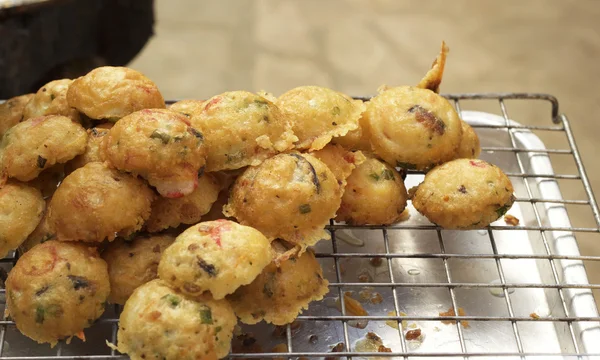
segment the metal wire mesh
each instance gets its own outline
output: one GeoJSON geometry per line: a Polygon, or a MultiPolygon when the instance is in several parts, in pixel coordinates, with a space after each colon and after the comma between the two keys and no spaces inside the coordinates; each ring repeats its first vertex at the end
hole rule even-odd
{"type": "MultiPolygon", "coordinates": [[[[316,251],[319,260],[333,265],[333,277],[330,281],[330,292],[340,300],[339,314],[306,312],[296,320],[301,323],[340,323],[339,342],[343,344],[340,351],[306,351],[304,347],[298,347],[292,326],[287,324],[284,336],[287,353],[273,352],[233,352],[229,358],[287,358],[291,359],[314,358],[355,358],[376,357],[414,359],[426,357],[479,358],[547,358],[551,356],[582,359],[600,355],[588,351],[581,333],[600,329],[597,325],[600,319],[595,308],[585,316],[574,310],[574,297],[594,289],[600,289],[600,284],[592,284],[565,277],[563,271],[566,264],[594,261],[600,261],[600,256],[583,256],[578,253],[556,252],[549,237],[555,238],[557,234],[590,233],[595,236],[600,232],[600,214],[567,117],[559,113],[557,100],[550,95],[505,93],[501,94],[469,94],[445,95],[461,112],[461,100],[493,100],[498,102],[503,124],[472,124],[476,131],[491,130],[507,134],[510,146],[483,146],[483,152],[512,153],[518,171],[507,173],[512,178],[522,182],[523,192],[517,196],[517,204],[529,204],[532,210],[532,223],[515,226],[493,225],[484,230],[491,251],[475,253],[454,251],[449,248],[445,232],[435,225],[419,223],[401,223],[390,226],[351,226],[332,222],[328,229],[332,233],[331,251],[316,251]],[[407,288],[414,289],[447,291],[451,308],[459,309],[461,304],[457,293],[464,290],[499,290],[506,310],[485,312],[475,315],[450,316],[402,314],[401,291],[407,288]],[[393,315],[352,316],[346,312],[344,291],[366,287],[365,283],[344,281],[343,260],[383,258],[389,275],[388,281],[376,281],[368,283],[369,288],[390,292],[393,315]],[[390,352],[356,352],[349,328],[353,321],[394,321],[398,323],[398,346],[390,352]],[[429,322],[454,321],[458,347],[439,346],[433,351],[418,351],[406,338],[407,322],[429,322]],[[471,332],[461,325],[461,321],[508,324],[515,344],[500,351],[474,347],[470,342],[471,332]],[[514,304],[516,299],[512,292],[518,289],[529,289],[533,291],[557,291],[559,315],[540,317],[528,316],[514,304]],[[539,126],[517,124],[511,121],[505,103],[509,100],[546,102],[551,108],[549,125],[539,126]],[[443,276],[433,281],[405,281],[398,278],[392,262],[406,259],[440,262],[443,276]],[[530,323],[552,325],[561,331],[561,338],[569,343],[560,346],[560,351],[549,352],[534,350],[523,339],[530,323]],[[394,252],[390,231],[402,231],[417,234],[424,232],[435,233],[437,251],[413,252],[394,252]],[[337,232],[353,229],[367,230],[382,235],[383,252],[343,250],[337,232]],[[523,157],[537,154],[571,156],[578,172],[573,174],[531,172],[523,157]],[[480,261],[492,262],[499,277],[498,282],[490,283],[456,280],[452,268],[455,261],[472,263],[480,261]],[[593,224],[576,227],[550,223],[545,219],[544,209],[555,207],[575,206],[584,207],[590,211],[593,224]],[[575,181],[583,187],[586,199],[550,198],[538,193],[531,181],[553,181],[564,180],[575,181]],[[506,273],[510,261],[531,261],[542,264],[549,269],[549,280],[542,282],[522,282],[509,280],[506,273]],[[565,136],[568,149],[521,148],[517,137],[519,131],[557,132],[565,136]],[[534,234],[541,240],[540,250],[529,253],[509,253],[499,248],[498,236],[520,231],[534,234]],[[582,331],[581,323],[592,324],[582,331]]],[[[89,347],[82,353],[75,354],[67,350],[71,345],[60,343],[51,354],[33,356],[25,352],[7,351],[12,345],[6,336],[15,324],[5,317],[0,323],[0,359],[118,359],[126,357],[106,348],[89,347]]],[[[105,326],[104,339],[115,343],[120,308],[116,306],[94,326],[105,326]]],[[[13,256],[1,261],[9,266],[17,260],[13,256]]],[[[418,176],[419,172],[409,171],[408,177],[418,176]]]]}

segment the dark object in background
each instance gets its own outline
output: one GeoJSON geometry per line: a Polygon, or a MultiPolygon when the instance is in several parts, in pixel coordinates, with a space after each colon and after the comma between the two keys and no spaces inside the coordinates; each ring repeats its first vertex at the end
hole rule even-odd
{"type": "Polygon", "coordinates": [[[10,0],[0,6],[0,100],[30,92],[35,92],[44,84],[57,78],[75,78],[84,74],[93,68],[105,65],[124,66],[135,57],[153,34],[154,15],[153,8],[153,0],[88,0],[84,1],[70,0],[10,0]]]}

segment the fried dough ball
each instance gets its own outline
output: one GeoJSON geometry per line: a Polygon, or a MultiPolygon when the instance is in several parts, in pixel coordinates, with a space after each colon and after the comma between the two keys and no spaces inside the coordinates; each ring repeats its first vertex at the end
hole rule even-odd
{"type": "Polygon", "coordinates": [[[442,81],[445,65],[446,59],[449,49],[447,45],[442,41],[440,53],[433,63],[431,68],[417,85],[417,87],[430,90],[436,93],[439,93],[439,88],[442,81]]]}
{"type": "Polygon", "coordinates": [[[190,194],[186,196],[178,198],[169,198],[161,197],[156,199],[152,205],[152,211],[150,217],[146,223],[146,229],[150,232],[157,232],[172,227],[176,227],[182,224],[194,224],[198,223],[203,215],[207,214],[210,210],[212,205],[216,200],[221,189],[221,187],[216,178],[208,173],[198,177],[198,187],[190,194]]]}
{"type": "Polygon", "coordinates": [[[51,115],[31,119],[21,122],[7,131],[0,144],[0,160],[3,172],[6,176],[23,181],[28,181],[37,177],[43,170],[51,167],[57,163],[64,163],[85,151],[85,146],[87,139],[87,135],[84,129],[77,123],[66,117],[57,115],[51,115]]]}
{"type": "Polygon", "coordinates": [[[34,179],[26,183],[40,190],[44,199],[51,197],[58,187],[60,183],[65,177],[65,164],[55,164],[55,165],[43,171],[34,179]]]}
{"type": "Polygon", "coordinates": [[[208,148],[207,171],[211,172],[230,169],[236,169],[251,165],[257,165],[267,158],[277,153],[291,149],[296,138],[293,134],[289,121],[273,103],[259,95],[244,91],[232,91],[215,96],[205,102],[204,110],[199,114],[192,117],[192,123],[204,131],[208,148]]]}
{"type": "Polygon", "coordinates": [[[276,103],[286,117],[291,118],[294,134],[299,138],[294,147],[300,150],[319,150],[329,143],[333,137],[345,136],[348,132],[358,128],[358,122],[365,107],[361,100],[354,100],[346,95],[327,88],[315,86],[301,86],[290,90],[279,97],[276,103]]]}
{"type": "Polygon", "coordinates": [[[45,203],[39,190],[35,188],[22,183],[9,181],[0,188],[0,258],[5,257],[9,251],[16,249],[34,230],[41,220],[45,209],[45,203]]]}
{"type": "Polygon", "coordinates": [[[321,239],[329,239],[330,235],[322,229],[334,215],[341,202],[342,189],[330,169],[322,162],[311,155],[294,153],[277,155],[265,161],[260,166],[248,168],[236,181],[231,191],[229,202],[224,209],[224,215],[235,217],[242,224],[254,227],[271,239],[281,238],[304,247],[313,245],[321,239]]]}
{"type": "Polygon", "coordinates": [[[107,167],[103,163],[94,162],[76,170],[65,178],[55,193],[50,203],[48,213],[48,219],[51,231],[56,234],[57,240],[76,241],[100,242],[107,238],[111,242],[116,236],[127,237],[141,228],[150,215],[151,205],[154,195],[151,189],[141,180],[132,176],[107,167]]]}
{"type": "Polygon", "coordinates": [[[435,224],[447,229],[476,229],[485,227],[505,214],[510,208],[515,200],[512,183],[506,175],[497,167],[482,160],[466,159],[458,159],[446,163],[435,168],[426,175],[424,180],[417,188],[412,198],[412,204],[417,210],[435,224]]]}
{"type": "Polygon", "coordinates": [[[481,152],[480,141],[478,136],[472,127],[466,122],[462,120],[462,133],[463,133],[461,142],[457,152],[457,158],[478,158],[481,152]]]}
{"type": "Polygon", "coordinates": [[[165,249],[174,242],[175,237],[170,235],[137,236],[131,241],[120,239],[110,243],[101,255],[108,265],[108,272],[111,288],[110,294],[108,298],[109,302],[116,304],[124,305],[135,289],[144,284],[158,277],[158,266],[161,256],[165,249]]]}
{"type": "MultiPolygon", "coordinates": [[[[323,278],[323,271],[312,250],[308,250],[301,255],[294,253],[284,253],[287,258],[273,260],[251,284],[241,287],[234,293],[227,297],[237,315],[244,324],[256,324],[262,320],[275,325],[283,325],[293,322],[301,311],[308,308],[309,302],[321,300],[328,291],[328,281],[323,278]]],[[[279,241],[273,241],[273,248],[280,254],[285,251],[279,241]]]]}
{"type": "Polygon", "coordinates": [[[82,167],[86,164],[92,162],[103,162],[107,159],[104,153],[103,140],[112,127],[113,123],[105,123],[87,130],[88,136],[85,151],[71,160],[66,165],[66,172],[71,173],[76,169],[82,167]]]}
{"type": "Polygon", "coordinates": [[[177,237],[176,241],[164,253],[161,259],[158,270],[160,278],[164,280],[172,287],[192,296],[199,295],[208,290],[215,299],[222,299],[228,294],[233,293],[236,289],[253,281],[269,263],[272,257],[270,242],[266,237],[257,230],[228,220],[218,220],[210,222],[203,222],[189,228],[177,237]]]}
{"type": "Polygon", "coordinates": [[[394,168],[379,160],[369,157],[353,171],[347,179],[346,190],[342,198],[342,203],[337,213],[336,220],[356,225],[364,225],[368,224],[379,225],[388,225],[399,221],[407,203],[408,194],[401,176],[394,168]]]}
{"type": "Polygon", "coordinates": [[[55,236],[49,228],[47,218],[48,208],[50,201],[48,198],[45,202],[45,208],[43,212],[43,215],[36,228],[29,235],[25,241],[18,246],[19,254],[23,254],[31,249],[35,246],[44,242],[55,239],[55,236]]]}
{"type": "Polygon", "coordinates": [[[104,119],[115,121],[138,110],[156,108],[165,108],[165,102],[155,83],[139,72],[130,68],[105,66],[94,69],[84,76],[77,79],[70,85],[67,94],[68,104],[93,119],[104,119]]]}
{"type": "Polygon", "coordinates": [[[174,103],[167,108],[170,110],[175,111],[180,113],[188,117],[191,117],[197,115],[204,110],[205,101],[201,100],[193,100],[190,99],[186,100],[182,100],[174,103]]]}
{"type": "Polygon", "coordinates": [[[49,343],[53,346],[60,340],[74,336],[83,337],[83,330],[91,325],[102,315],[110,289],[106,263],[100,258],[95,248],[76,243],[68,243],[53,241],[48,241],[34,247],[19,259],[6,280],[6,295],[8,311],[21,333],[39,343],[49,343]]]}
{"type": "Polygon", "coordinates": [[[17,96],[7,100],[6,102],[0,104],[0,139],[6,131],[23,120],[23,111],[26,105],[35,94],[27,94],[25,95],[17,96]]]}
{"type": "Polygon", "coordinates": [[[312,155],[323,162],[332,172],[336,178],[339,184],[343,189],[346,185],[346,180],[357,166],[363,163],[366,159],[366,158],[361,151],[349,151],[338,145],[328,144],[323,149],[313,152],[312,155]]]}
{"type": "Polygon", "coordinates": [[[427,169],[454,158],[462,137],[461,121],[451,104],[444,98],[430,90],[407,86],[386,89],[368,102],[367,109],[364,114],[371,143],[376,154],[391,164],[405,168],[427,169]]]}
{"type": "Polygon", "coordinates": [[[174,111],[163,109],[146,109],[131,114],[118,121],[110,130],[108,135],[104,139],[105,155],[112,165],[119,170],[141,175],[163,196],[173,198],[189,195],[195,190],[198,184],[198,172],[206,164],[206,148],[203,135],[198,129],[191,126],[187,117],[174,111]]]}
{"type": "Polygon", "coordinates": [[[163,281],[157,279],[149,282],[136,289],[125,305],[120,317],[118,336],[118,348],[113,346],[119,352],[129,355],[132,360],[149,359],[180,360],[216,360],[227,356],[230,350],[233,333],[237,320],[229,303],[225,300],[214,300],[208,294],[193,300],[167,286],[163,281]]]}
{"type": "Polygon", "coordinates": [[[42,86],[30,101],[28,102],[23,111],[24,120],[41,116],[52,115],[61,115],[69,118],[77,122],[80,120],[80,115],[77,110],[69,106],[66,96],[68,89],[73,80],[69,79],[61,79],[52,81],[42,86]]]}
{"type": "Polygon", "coordinates": [[[372,152],[372,146],[369,138],[368,129],[364,115],[359,120],[359,127],[355,130],[349,131],[346,135],[338,137],[333,138],[331,142],[340,145],[348,150],[356,151],[358,150],[366,152],[372,152]]]}

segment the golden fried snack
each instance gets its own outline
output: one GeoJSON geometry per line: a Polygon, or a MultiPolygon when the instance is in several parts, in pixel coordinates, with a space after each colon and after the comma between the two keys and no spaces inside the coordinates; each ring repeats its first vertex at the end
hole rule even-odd
{"type": "MultiPolygon", "coordinates": [[[[370,142],[370,138],[367,132],[368,128],[365,123],[366,121],[363,115],[359,120],[359,127],[355,130],[349,131],[346,135],[338,137],[333,138],[331,142],[334,144],[342,145],[341,146],[348,150],[356,151],[359,150],[365,152],[372,152],[372,146],[370,142]]],[[[365,103],[365,109],[368,103],[369,102],[365,103]]]]}
{"type": "Polygon", "coordinates": [[[152,359],[175,360],[216,360],[227,356],[230,350],[233,331],[237,321],[230,305],[226,300],[214,300],[208,295],[192,299],[170,288],[160,280],[153,280],[136,289],[125,305],[120,317],[118,336],[118,346],[110,346],[120,352],[129,355],[132,360],[152,359]]]}
{"type": "Polygon", "coordinates": [[[35,188],[22,183],[10,181],[0,187],[0,258],[5,257],[9,251],[16,249],[34,230],[42,218],[45,208],[45,203],[39,190],[35,188]]]}
{"type": "Polygon", "coordinates": [[[461,142],[457,152],[457,158],[478,158],[481,152],[480,141],[478,136],[472,127],[466,122],[462,120],[462,133],[463,133],[461,142]]]}
{"type": "Polygon", "coordinates": [[[116,236],[127,237],[141,228],[150,215],[151,205],[154,195],[151,189],[141,180],[132,176],[107,167],[103,163],[94,162],[87,164],[83,167],[76,170],[65,178],[55,193],[50,203],[48,211],[48,220],[51,232],[55,234],[58,240],[73,241],[101,242],[105,239],[112,241],[116,236]]]}
{"type": "Polygon", "coordinates": [[[84,129],[77,123],[73,122],[70,118],[58,115],[51,115],[31,119],[21,122],[7,131],[0,144],[0,159],[3,175],[23,181],[28,181],[37,177],[41,172],[57,163],[64,163],[78,155],[84,152],[87,139],[87,135],[84,129]]]}
{"type": "Polygon", "coordinates": [[[444,98],[430,90],[407,86],[386,89],[368,102],[367,109],[364,114],[371,143],[376,154],[389,163],[400,167],[412,169],[427,169],[454,158],[461,141],[462,133],[461,121],[451,104],[444,98]]]}
{"type": "Polygon", "coordinates": [[[8,99],[6,102],[0,103],[0,139],[6,131],[23,120],[23,111],[26,105],[35,94],[26,94],[24,95],[18,96],[8,99]]]}
{"type": "Polygon", "coordinates": [[[44,199],[51,197],[56,190],[60,183],[64,179],[65,173],[65,164],[56,164],[51,167],[46,169],[39,174],[36,178],[26,183],[40,190],[44,199]]]}
{"type": "Polygon", "coordinates": [[[48,207],[50,202],[50,198],[45,201],[45,208],[43,212],[43,215],[36,228],[29,235],[24,242],[23,242],[18,246],[18,250],[21,255],[33,248],[33,247],[46,241],[55,239],[55,236],[49,228],[47,219],[48,207]]]}
{"type": "Polygon", "coordinates": [[[170,110],[175,111],[180,113],[188,117],[196,116],[197,115],[204,110],[205,105],[205,101],[201,100],[193,100],[189,99],[187,100],[182,100],[174,103],[167,108],[170,110]]]}
{"type": "Polygon", "coordinates": [[[420,184],[412,197],[412,204],[417,210],[435,224],[447,229],[476,229],[485,227],[505,214],[510,208],[515,200],[512,183],[506,175],[497,167],[482,160],[466,159],[458,159],[446,163],[435,168],[426,175],[424,181],[420,184]]]}
{"type": "Polygon", "coordinates": [[[442,81],[445,65],[446,59],[449,49],[447,45],[442,41],[440,53],[433,63],[431,68],[426,74],[423,78],[416,86],[424,89],[428,89],[436,93],[439,93],[439,88],[442,81]]]}
{"type": "Polygon", "coordinates": [[[111,289],[108,301],[115,304],[124,305],[135,289],[144,284],[158,277],[158,266],[161,256],[165,249],[174,242],[175,237],[170,235],[137,236],[131,241],[120,239],[110,243],[101,255],[108,265],[108,273],[110,281],[111,289]]]}
{"type": "Polygon", "coordinates": [[[318,150],[324,147],[332,138],[345,135],[350,131],[358,129],[358,122],[365,107],[362,101],[353,99],[346,95],[327,88],[315,86],[302,86],[290,90],[282,95],[277,99],[276,104],[286,116],[291,120],[294,133],[298,138],[295,147],[300,150],[318,150]]]}
{"type": "Polygon", "coordinates": [[[216,200],[221,189],[221,186],[213,175],[206,173],[198,178],[198,187],[190,194],[186,196],[178,198],[170,198],[160,197],[155,200],[152,205],[152,211],[150,217],[146,223],[146,229],[150,232],[157,232],[172,227],[176,227],[182,224],[194,224],[198,223],[203,215],[207,214],[210,210],[212,205],[216,200]]]}
{"type": "Polygon", "coordinates": [[[30,101],[28,102],[23,111],[23,119],[26,120],[32,118],[49,115],[60,115],[68,117],[74,121],[79,122],[80,120],[80,115],[77,110],[69,106],[66,96],[68,89],[73,80],[69,79],[61,79],[52,81],[42,86],[30,101]]]}
{"type": "Polygon", "coordinates": [[[207,171],[211,172],[230,169],[237,169],[250,165],[257,165],[270,156],[291,149],[296,138],[293,134],[289,121],[273,103],[258,95],[244,91],[232,91],[215,96],[205,102],[204,110],[191,118],[192,124],[200,128],[205,133],[208,150],[207,171]]]}
{"type": "Polygon", "coordinates": [[[277,155],[264,161],[260,166],[248,168],[236,181],[231,191],[229,202],[224,208],[224,215],[235,217],[242,224],[254,227],[271,239],[280,238],[305,247],[313,245],[321,239],[330,239],[330,234],[323,230],[330,218],[334,217],[336,210],[340,207],[342,191],[334,175],[325,164],[313,156],[306,154],[291,153],[277,155]]]}
{"type": "Polygon", "coordinates": [[[50,343],[53,347],[59,340],[75,336],[83,338],[83,330],[91,325],[102,315],[110,289],[106,263],[100,258],[95,248],[76,243],[68,243],[53,241],[48,241],[34,247],[19,259],[6,280],[6,292],[7,308],[18,329],[26,336],[40,343],[50,343]]]}
{"type": "Polygon", "coordinates": [[[206,148],[203,134],[196,128],[191,126],[188,117],[174,111],[163,109],[146,109],[131,114],[121,119],[110,129],[109,133],[104,139],[104,148],[105,154],[111,165],[120,170],[141,175],[163,196],[171,198],[179,197],[191,194],[198,185],[198,172],[206,163],[206,148]]]}
{"type": "Polygon", "coordinates": [[[323,149],[313,152],[312,155],[323,162],[332,172],[336,178],[343,191],[346,185],[346,180],[357,166],[363,163],[367,159],[361,151],[349,151],[338,145],[328,144],[323,149]]]}
{"type": "Polygon", "coordinates": [[[165,102],[155,83],[139,72],[125,67],[114,67],[107,66],[94,69],[84,76],[77,79],[70,85],[67,94],[68,106],[75,108],[92,119],[106,119],[114,122],[123,117],[138,110],[156,108],[165,108],[165,102]]]}
{"type": "Polygon", "coordinates": [[[176,241],[163,254],[158,269],[159,277],[166,282],[173,288],[192,296],[197,296],[208,290],[215,299],[221,299],[232,293],[241,286],[251,283],[271,260],[272,256],[270,242],[265,236],[255,229],[227,220],[219,220],[210,222],[203,222],[189,228],[177,237],[176,241]]]}
{"type": "Polygon", "coordinates": [[[103,140],[113,125],[113,123],[105,123],[87,130],[88,136],[85,151],[71,160],[65,165],[66,169],[65,168],[66,173],[71,173],[76,169],[82,167],[86,164],[92,162],[104,162],[106,159],[104,152],[103,140]]]}
{"type": "Polygon", "coordinates": [[[337,213],[336,220],[355,225],[364,225],[368,224],[379,225],[388,225],[399,221],[407,203],[408,195],[401,176],[394,168],[383,162],[372,157],[368,157],[365,161],[357,167],[347,179],[347,183],[340,208],[337,213]]]}
{"type": "MultiPolygon", "coordinates": [[[[246,324],[256,324],[262,320],[275,325],[283,325],[293,322],[303,309],[307,309],[310,302],[321,300],[328,291],[328,281],[323,278],[323,271],[312,250],[308,250],[301,255],[294,253],[285,253],[286,258],[273,260],[251,284],[241,287],[235,292],[227,297],[240,320],[246,324]]],[[[273,246],[276,252],[282,255],[281,243],[274,241],[273,246]]]]}

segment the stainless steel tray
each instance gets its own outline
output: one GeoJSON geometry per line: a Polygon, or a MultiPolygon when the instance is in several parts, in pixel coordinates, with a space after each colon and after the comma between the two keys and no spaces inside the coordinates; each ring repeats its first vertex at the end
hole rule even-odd
{"type": "MultiPolygon", "coordinates": [[[[588,283],[583,261],[599,261],[600,256],[580,256],[574,233],[599,233],[600,216],[566,117],[558,114],[558,104],[552,96],[529,94],[469,94],[463,95],[446,95],[460,108],[459,100],[494,99],[499,102],[501,116],[472,111],[462,111],[462,117],[474,126],[480,137],[483,148],[482,158],[499,166],[511,176],[518,200],[509,212],[520,220],[519,226],[509,226],[502,219],[481,231],[448,231],[437,228],[409,206],[410,217],[407,221],[391,226],[350,227],[343,224],[331,223],[332,241],[319,243],[315,249],[330,283],[330,291],[324,300],[314,303],[291,325],[277,329],[271,325],[242,326],[242,336],[235,340],[231,358],[390,358],[482,358],[531,359],[600,358],[600,319],[591,290],[600,286],[588,283]],[[504,102],[510,99],[549,102],[553,110],[548,126],[528,126],[509,120],[504,102]],[[594,227],[571,227],[565,205],[588,206],[595,220],[594,227]],[[575,180],[583,184],[587,199],[568,200],[562,198],[557,181],[563,179],[575,180]],[[578,170],[578,174],[555,174],[550,161],[550,154],[573,155],[578,170]],[[351,292],[351,297],[361,300],[368,316],[351,316],[337,303],[345,292],[351,292]],[[569,149],[546,149],[536,132],[560,132],[565,136],[569,149]],[[376,333],[391,352],[360,352],[360,344],[368,332],[376,333]],[[365,291],[381,295],[381,304],[364,301],[359,294],[365,291]],[[423,332],[420,340],[406,341],[404,333],[417,327],[423,332]],[[451,308],[464,310],[465,316],[439,316],[451,308]],[[465,319],[469,327],[444,322],[465,319]],[[286,354],[276,353],[274,349],[288,348],[286,354]],[[397,330],[385,323],[390,320],[399,326],[397,330]],[[373,266],[374,258],[382,259],[380,266],[373,266]],[[341,352],[332,352],[332,348],[340,343],[341,352]]],[[[114,342],[119,308],[111,306],[100,321],[86,332],[87,344],[75,339],[69,346],[62,343],[55,349],[36,344],[19,334],[12,322],[4,319],[0,333],[0,359],[63,358],[126,358],[105,347],[105,339],[114,342]]],[[[409,173],[406,182],[408,187],[416,185],[422,180],[423,174],[409,173]]],[[[10,258],[3,261],[9,265],[15,260],[10,258]]]]}

